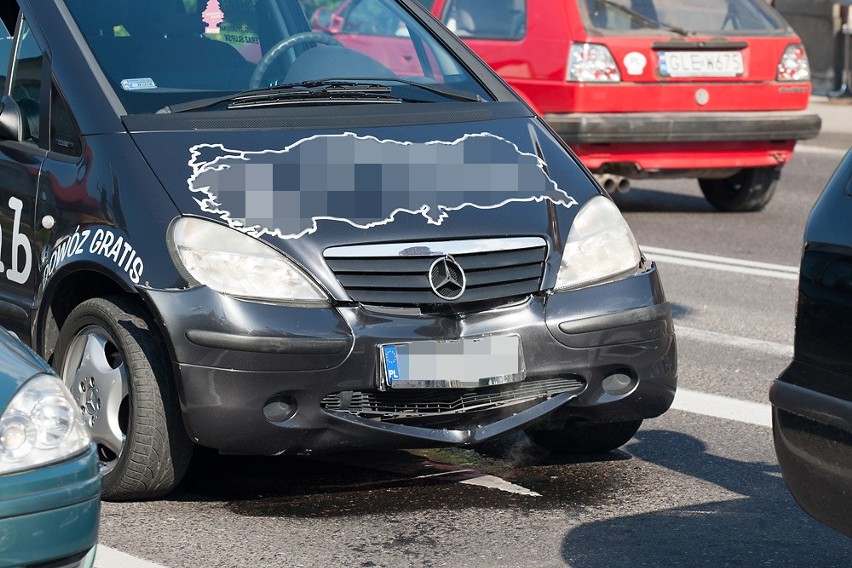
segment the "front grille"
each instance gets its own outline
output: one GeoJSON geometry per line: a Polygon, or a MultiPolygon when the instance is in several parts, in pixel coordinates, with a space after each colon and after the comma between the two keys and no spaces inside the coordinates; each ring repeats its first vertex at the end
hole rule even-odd
{"type": "Polygon", "coordinates": [[[531,294],[540,290],[547,249],[546,241],[537,237],[515,238],[346,246],[326,249],[323,257],[352,300],[366,304],[399,305],[450,304],[493,300],[531,294]],[[463,268],[467,287],[462,295],[452,300],[445,300],[434,293],[430,285],[429,272],[435,260],[449,254],[463,268]]]}
{"type": "Polygon", "coordinates": [[[489,411],[546,399],[567,392],[580,393],[585,387],[585,382],[578,377],[527,380],[520,383],[475,389],[381,391],[346,391],[326,395],[321,402],[321,406],[325,411],[349,413],[364,418],[386,421],[450,416],[489,411]]]}

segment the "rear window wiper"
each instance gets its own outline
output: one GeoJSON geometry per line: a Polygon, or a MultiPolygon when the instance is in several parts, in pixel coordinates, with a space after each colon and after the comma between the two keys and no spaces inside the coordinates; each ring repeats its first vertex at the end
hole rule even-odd
{"type": "Polygon", "coordinates": [[[659,21],[644,15],[632,9],[611,0],[600,0],[600,2],[608,7],[613,8],[629,16],[633,19],[657,29],[661,29],[669,31],[685,37],[693,33],[686,29],[659,21]]]}
{"type": "Polygon", "coordinates": [[[377,81],[402,83],[431,92],[450,99],[471,102],[484,102],[480,96],[448,87],[421,83],[404,79],[382,77],[362,79],[356,81],[331,79],[306,81],[299,83],[279,85],[217,97],[201,99],[167,106],[157,111],[158,114],[186,112],[200,110],[227,103],[227,109],[251,108],[295,104],[332,102],[347,103],[397,103],[409,100],[390,95],[392,88],[377,81]]]}
{"type": "Polygon", "coordinates": [[[227,109],[252,108],[307,103],[312,104],[330,102],[355,103],[401,103],[402,99],[390,95],[391,88],[385,85],[347,81],[310,81],[301,83],[275,86],[236,93],[219,97],[205,98],[167,106],[157,111],[157,114],[179,113],[205,109],[227,103],[227,109]]]}

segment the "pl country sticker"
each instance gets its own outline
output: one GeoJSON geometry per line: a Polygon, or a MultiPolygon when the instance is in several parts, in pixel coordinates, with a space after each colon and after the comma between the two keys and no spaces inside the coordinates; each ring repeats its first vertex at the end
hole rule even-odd
{"type": "Polygon", "coordinates": [[[642,75],[647,64],[647,58],[641,53],[633,51],[629,53],[624,57],[623,61],[627,74],[633,76],[642,75]]]}
{"type": "Polygon", "coordinates": [[[242,151],[206,144],[191,147],[189,165],[192,171],[188,186],[202,210],[217,215],[231,227],[255,236],[274,235],[284,239],[293,239],[315,232],[319,220],[339,221],[363,229],[390,223],[400,213],[420,215],[430,224],[440,225],[452,212],[468,207],[491,209],[515,202],[539,202],[545,200],[569,208],[578,203],[547,175],[543,161],[536,155],[522,152],[510,141],[489,133],[468,135],[453,141],[403,142],[345,133],[337,135],[318,135],[300,140],[282,150],[242,151]]]}

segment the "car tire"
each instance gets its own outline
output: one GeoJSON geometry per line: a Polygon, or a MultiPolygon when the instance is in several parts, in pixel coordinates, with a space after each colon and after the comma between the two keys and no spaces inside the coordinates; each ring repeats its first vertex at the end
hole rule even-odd
{"type": "Polygon", "coordinates": [[[780,174],[780,166],[769,168],[744,168],[734,175],[726,178],[718,179],[702,178],[698,180],[702,192],[709,203],[719,210],[729,212],[750,212],[762,210],[770,201],[775,191],[780,174]]]}
{"type": "Polygon", "coordinates": [[[642,424],[642,420],[607,423],[577,423],[569,422],[561,430],[530,430],[526,433],[534,443],[555,453],[568,455],[579,454],[592,454],[605,453],[616,449],[622,446],[632,438],[642,424]]]}
{"type": "Polygon", "coordinates": [[[102,497],[107,500],[131,500],[157,498],[171,491],[181,479],[190,461],[193,445],[185,433],[167,355],[162,348],[155,328],[141,308],[121,296],[88,299],[72,310],[60,329],[55,367],[74,396],[92,433],[97,448],[103,474],[102,497]]]}

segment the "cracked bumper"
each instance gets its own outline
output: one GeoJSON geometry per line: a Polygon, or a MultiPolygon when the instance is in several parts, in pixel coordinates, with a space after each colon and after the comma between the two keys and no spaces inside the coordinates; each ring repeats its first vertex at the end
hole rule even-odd
{"type": "MultiPolygon", "coordinates": [[[[472,444],[526,426],[555,415],[601,421],[619,421],[658,416],[670,407],[676,386],[676,345],[671,317],[655,267],[645,272],[620,281],[554,295],[536,295],[510,305],[457,317],[393,312],[356,305],[314,308],[262,304],[228,298],[203,287],[181,291],[148,291],[149,296],[163,320],[175,360],[177,384],[188,432],[197,443],[228,453],[274,454],[285,453],[316,453],[363,448],[404,448],[472,444]],[[328,406],[329,397],[382,396],[379,350],[380,344],[482,337],[508,333],[520,337],[526,366],[524,388],[551,380],[572,382],[573,387],[540,394],[484,412],[458,412],[424,418],[383,420],[328,406]],[[623,395],[606,394],[601,381],[616,371],[634,377],[637,386],[623,395]],[[268,419],[263,409],[272,400],[287,400],[296,413],[281,422],[268,419]]],[[[407,404],[404,397],[443,396],[450,390],[461,396],[478,396],[481,389],[408,389],[390,393],[391,403],[407,404]]],[[[506,399],[509,387],[488,387],[506,399]]]]}

